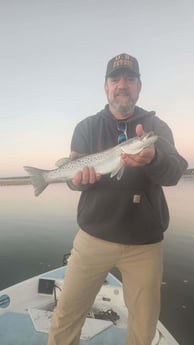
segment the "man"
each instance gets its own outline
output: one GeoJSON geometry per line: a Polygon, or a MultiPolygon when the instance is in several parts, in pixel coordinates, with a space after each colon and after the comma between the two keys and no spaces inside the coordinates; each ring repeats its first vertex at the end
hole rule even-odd
{"type": "Polygon", "coordinates": [[[87,167],[77,173],[69,184],[72,189],[82,191],[78,207],[78,222],[80,229],[74,241],[71,257],[68,266],[63,289],[53,316],[48,345],[78,345],[82,328],[87,314],[109,270],[115,266],[120,270],[122,276],[124,299],[129,312],[126,345],[150,345],[155,333],[160,310],[160,288],[162,276],[162,258],[163,232],[167,229],[169,221],[168,209],[161,186],[171,186],[176,184],[187,167],[187,163],[179,154],[175,148],[172,134],[167,124],[155,116],[155,112],[148,112],[136,106],[141,88],[139,65],[135,58],[127,54],[120,54],[109,61],[106,72],[105,87],[108,103],[102,111],[81,121],[76,127],[73,135],[71,147],[71,157],[75,158],[78,154],[89,154],[101,151],[114,146],[123,140],[152,130],[158,137],[157,142],[134,155],[122,154],[121,159],[125,169],[124,174],[120,180],[97,174],[93,167],[87,167]]]}

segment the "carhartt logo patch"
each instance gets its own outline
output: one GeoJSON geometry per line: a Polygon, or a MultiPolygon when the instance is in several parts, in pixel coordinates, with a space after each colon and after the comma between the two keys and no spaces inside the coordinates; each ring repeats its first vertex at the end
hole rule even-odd
{"type": "Polygon", "coordinates": [[[134,194],[133,197],[133,203],[140,203],[141,201],[141,195],[138,194],[134,194]]]}

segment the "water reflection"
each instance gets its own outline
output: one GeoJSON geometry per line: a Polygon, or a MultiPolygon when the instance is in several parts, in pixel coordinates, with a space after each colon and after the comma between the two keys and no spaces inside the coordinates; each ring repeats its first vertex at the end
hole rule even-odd
{"type": "Polygon", "coordinates": [[[184,235],[187,234],[193,237],[194,235],[194,182],[194,178],[190,177],[182,178],[178,185],[174,187],[168,187],[164,188],[168,203],[171,217],[170,224],[170,231],[177,234],[179,233],[184,235]]]}
{"type": "Polygon", "coordinates": [[[64,185],[57,185],[49,186],[48,193],[46,190],[40,197],[36,198],[33,195],[32,186],[9,186],[0,188],[0,208],[1,212],[0,219],[0,269],[3,274],[1,276],[0,289],[38,273],[46,271],[51,268],[54,268],[61,264],[64,252],[70,251],[73,239],[77,230],[76,217],[76,209],[79,193],[72,192],[64,185]]]}
{"type": "MultiPolygon", "coordinates": [[[[76,221],[76,211],[79,193],[71,191],[64,184],[50,185],[39,197],[34,197],[32,185],[0,187],[0,270],[1,274],[0,289],[27,278],[62,264],[63,254],[71,250],[73,240],[78,228],[76,221]]],[[[162,287],[162,303],[161,320],[182,344],[193,345],[194,333],[193,325],[194,321],[194,232],[194,214],[193,210],[194,200],[194,178],[183,178],[177,186],[164,188],[170,211],[171,219],[169,228],[165,235],[164,277],[162,287]]]]}

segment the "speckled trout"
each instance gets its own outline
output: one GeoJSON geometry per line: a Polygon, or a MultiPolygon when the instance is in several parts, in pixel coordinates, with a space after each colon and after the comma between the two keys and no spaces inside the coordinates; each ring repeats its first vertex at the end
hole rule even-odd
{"type": "Polygon", "coordinates": [[[123,166],[120,158],[122,153],[133,154],[137,154],[145,148],[155,143],[158,137],[152,132],[150,132],[127,140],[111,148],[101,152],[80,157],[74,160],[70,160],[70,158],[63,158],[56,162],[58,168],[51,170],[46,170],[40,169],[33,167],[25,166],[24,169],[29,173],[34,189],[34,193],[37,197],[49,184],[57,182],[65,182],[72,179],[78,171],[81,171],[84,167],[89,166],[94,167],[97,173],[104,175],[109,173],[112,179],[115,175],[118,181],[120,180],[123,174],[124,170],[124,166],[123,166]]]}

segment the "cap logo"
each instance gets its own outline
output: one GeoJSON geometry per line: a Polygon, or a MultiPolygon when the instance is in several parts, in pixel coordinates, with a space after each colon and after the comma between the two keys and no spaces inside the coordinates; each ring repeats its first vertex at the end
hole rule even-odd
{"type": "Polygon", "coordinates": [[[113,64],[113,68],[115,68],[121,66],[129,66],[127,67],[131,68],[133,67],[133,63],[131,59],[130,60],[130,56],[126,54],[124,54],[116,56],[114,61],[113,64]]]}

